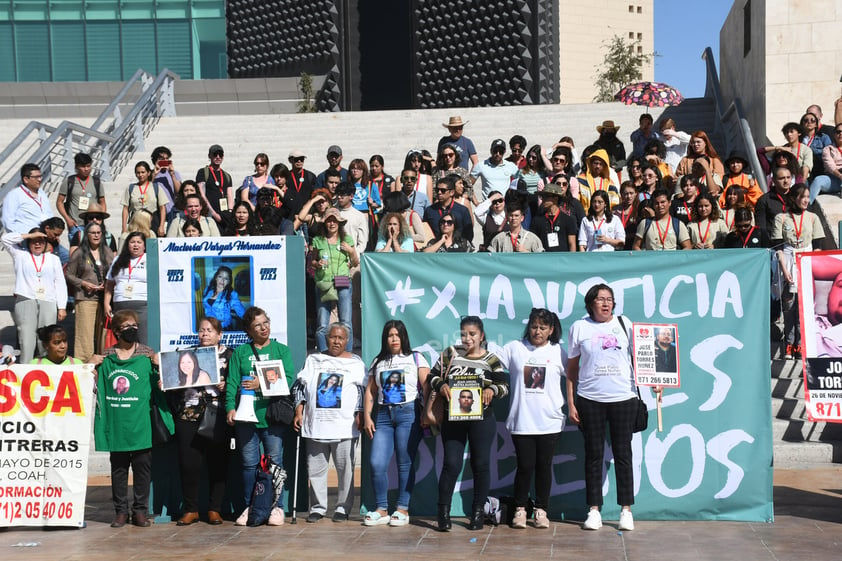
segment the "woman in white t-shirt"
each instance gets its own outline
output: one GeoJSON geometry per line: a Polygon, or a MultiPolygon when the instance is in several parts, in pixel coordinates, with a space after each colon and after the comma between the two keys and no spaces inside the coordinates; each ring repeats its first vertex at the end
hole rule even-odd
{"type": "Polygon", "coordinates": [[[146,238],[141,232],[132,232],[127,238],[121,249],[119,256],[114,260],[106,278],[104,301],[104,310],[107,317],[112,317],[114,312],[125,309],[131,309],[137,314],[139,339],[140,343],[146,343],[148,339],[147,330],[147,271],[145,247],[146,238]]]}
{"type": "Polygon", "coordinates": [[[565,416],[562,410],[564,404],[563,385],[565,354],[559,343],[561,335],[561,325],[557,316],[548,310],[535,308],[531,312],[523,338],[506,344],[500,358],[510,374],[510,408],[506,425],[511,434],[516,453],[517,467],[514,482],[514,502],[516,508],[512,523],[512,528],[525,528],[527,521],[526,505],[533,476],[535,480],[535,495],[534,528],[549,528],[547,512],[552,481],[552,461],[556,445],[564,427],[565,416]]]}
{"type": "Polygon", "coordinates": [[[587,218],[580,225],[578,236],[579,251],[611,251],[623,249],[625,245],[625,230],[621,220],[615,220],[611,210],[609,195],[605,190],[597,190],[592,196],[587,218]]]}
{"type": "Polygon", "coordinates": [[[602,526],[600,508],[603,502],[602,479],[606,423],[609,426],[616,473],[617,502],[622,507],[618,530],[634,530],[634,525],[630,507],[634,501],[634,491],[631,444],[638,397],[635,389],[630,352],[631,320],[613,314],[615,304],[613,291],[607,284],[596,284],[585,295],[585,304],[589,317],[574,322],[569,331],[567,373],[567,392],[569,419],[579,425],[585,441],[585,473],[586,495],[590,510],[583,527],[588,530],[595,530],[602,526]]]}
{"type": "Polygon", "coordinates": [[[412,350],[405,324],[399,320],[390,320],[385,323],[382,333],[380,351],[371,364],[364,402],[364,430],[372,441],[370,460],[372,471],[372,481],[375,493],[376,510],[371,510],[365,515],[364,526],[388,525],[393,526],[406,526],[409,522],[408,508],[415,477],[414,461],[422,435],[420,420],[421,400],[418,390],[426,387],[430,367],[424,356],[412,350]],[[398,494],[396,508],[389,517],[388,510],[388,470],[394,452],[398,473],[398,494]],[[376,415],[372,417],[375,401],[378,405],[376,415]]]}

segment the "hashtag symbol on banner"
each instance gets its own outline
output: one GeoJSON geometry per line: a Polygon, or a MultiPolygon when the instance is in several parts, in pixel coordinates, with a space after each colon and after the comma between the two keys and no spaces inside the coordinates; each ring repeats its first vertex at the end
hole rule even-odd
{"type": "Polygon", "coordinates": [[[411,279],[408,275],[404,281],[398,281],[395,286],[395,290],[388,290],[384,293],[388,299],[385,304],[390,308],[392,317],[394,316],[399,306],[401,313],[405,312],[406,305],[411,304],[416,304],[420,303],[420,297],[424,296],[425,292],[424,288],[416,289],[411,289],[411,279]]]}

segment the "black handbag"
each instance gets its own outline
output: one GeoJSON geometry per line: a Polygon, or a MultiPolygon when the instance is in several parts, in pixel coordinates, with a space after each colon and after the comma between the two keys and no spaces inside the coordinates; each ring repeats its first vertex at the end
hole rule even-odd
{"type": "Polygon", "coordinates": [[[153,446],[160,446],[168,443],[173,438],[163,418],[161,410],[160,410],[153,401],[150,414],[152,429],[152,442],[153,446]]]}
{"type": "Polygon", "coordinates": [[[205,405],[203,412],[199,420],[199,424],[197,429],[197,433],[199,436],[209,440],[215,440],[217,433],[217,425],[220,420],[220,406],[214,405],[212,401],[207,401],[205,405]]]}
{"type": "Polygon", "coordinates": [[[295,406],[291,395],[286,396],[278,396],[271,399],[268,404],[265,413],[266,420],[269,424],[276,425],[291,425],[295,415],[295,406]]]}
{"type": "Polygon", "coordinates": [[[633,432],[641,432],[647,429],[648,425],[648,408],[646,404],[641,398],[639,389],[638,388],[637,409],[633,428],[633,432]]]}

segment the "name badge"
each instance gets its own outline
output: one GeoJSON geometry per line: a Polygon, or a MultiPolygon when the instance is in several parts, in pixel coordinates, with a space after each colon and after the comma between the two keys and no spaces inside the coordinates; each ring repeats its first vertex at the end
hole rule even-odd
{"type": "Polygon", "coordinates": [[[46,290],[44,286],[40,284],[40,281],[38,285],[35,289],[35,299],[38,300],[45,300],[46,298],[46,290]]]}
{"type": "Polygon", "coordinates": [[[548,233],[547,238],[547,242],[549,247],[558,247],[559,243],[558,234],[554,232],[550,233],[548,233]]]}
{"type": "Polygon", "coordinates": [[[129,283],[127,284],[126,284],[123,290],[124,297],[125,296],[132,296],[134,289],[134,285],[133,283],[129,283]]]}
{"type": "Polygon", "coordinates": [[[88,210],[90,203],[90,198],[88,197],[84,197],[79,199],[78,206],[80,211],[84,211],[88,210]]]}
{"type": "Polygon", "coordinates": [[[228,204],[227,199],[221,199],[219,200],[220,212],[224,212],[228,210],[228,204]]]}

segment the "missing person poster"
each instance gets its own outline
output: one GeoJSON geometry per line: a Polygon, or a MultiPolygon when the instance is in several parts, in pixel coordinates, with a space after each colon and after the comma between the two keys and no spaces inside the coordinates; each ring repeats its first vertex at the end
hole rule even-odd
{"type": "Polygon", "coordinates": [[[254,363],[258,378],[262,394],[267,397],[272,396],[285,396],[291,394],[288,385],[282,360],[272,360],[270,361],[259,361],[254,363]]]}
{"type": "Polygon", "coordinates": [[[0,526],[83,526],[93,405],[94,374],[92,364],[63,366],[47,365],[14,365],[0,370],[0,469],[0,526]]]}
{"type": "Polygon", "coordinates": [[[222,329],[222,344],[233,347],[249,341],[242,318],[247,308],[256,305],[264,309],[272,320],[272,338],[288,344],[286,254],[288,242],[286,237],[278,236],[236,238],[181,238],[156,240],[159,285],[160,333],[160,351],[198,345],[197,333],[203,318],[216,318],[222,329]]]}
{"type": "Polygon", "coordinates": [[[632,330],[634,367],[636,386],[651,386],[680,387],[680,359],[678,345],[678,330],[676,324],[633,323],[632,330]]]}
{"type": "Polygon", "coordinates": [[[814,421],[842,422],[842,251],[824,251],[799,254],[797,258],[799,311],[801,320],[803,370],[805,381],[805,402],[809,420],[814,421]]]}
{"type": "Polygon", "coordinates": [[[176,351],[168,351],[159,353],[159,362],[162,381],[162,387],[163,391],[218,384],[220,380],[217,347],[201,347],[196,349],[188,349],[176,351]]]}
{"type": "Polygon", "coordinates": [[[483,416],[482,395],[481,381],[478,375],[472,374],[451,374],[448,378],[451,395],[448,420],[456,421],[482,420],[483,416]]]}

